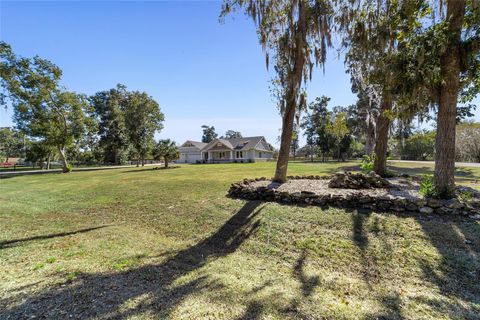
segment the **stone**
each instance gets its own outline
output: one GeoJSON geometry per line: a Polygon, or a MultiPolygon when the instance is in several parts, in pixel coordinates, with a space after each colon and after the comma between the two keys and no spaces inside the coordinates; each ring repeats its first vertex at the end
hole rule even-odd
{"type": "Polygon", "coordinates": [[[415,202],[416,205],[420,207],[426,206],[427,202],[425,199],[416,199],[415,202]]]}
{"type": "Polygon", "coordinates": [[[445,206],[448,208],[453,209],[460,209],[464,207],[464,205],[458,200],[454,198],[445,202],[444,205],[445,206]]]}
{"type": "Polygon", "coordinates": [[[392,185],[386,180],[373,172],[371,172],[368,174],[359,173],[343,172],[332,174],[328,187],[333,188],[358,189],[381,188],[388,188],[392,185]]]}
{"type": "Polygon", "coordinates": [[[392,210],[396,212],[401,212],[405,211],[405,208],[401,206],[394,205],[390,207],[390,210],[392,210]]]}
{"type": "Polygon", "coordinates": [[[454,209],[451,209],[443,206],[435,209],[435,213],[442,215],[447,214],[452,214],[454,211],[454,209]]]}
{"type": "Polygon", "coordinates": [[[362,195],[358,198],[358,202],[362,204],[369,203],[373,201],[373,200],[370,196],[366,195],[362,195]]]}
{"type": "Polygon", "coordinates": [[[303,198],[309,198],[314,197],[317,195],[313,192],[307,191],[301,191],[300,197],[303,198]]]}
{"type": "Polygon", "coordinates": [[[437,199],[433,198],[429,198],[427,201],[428,206],[435,209],[441,207],[443,204],[442,200],[437,199]]]}
{"type": "Polygon", "coordinates": [[[480,214],[477,214],[470,217],[475,220],[480,220],[480,214]]]}
{"type": "Polygon", "coordinates": [[[405,209],[409,211],[416,211],[418,210],[418,206],[414,203],[413,202],[409,202],[405,205],[405,209]]]}
{"type": "Polygon", "coordinates": [[[386,210],[390,208],[391,206],[391,202],[389,201],[379,201],[381,202],[377,202],[377,208],[380,210],[386,210]]]}
{"type": "Polygon", "coordinates": [[[419,210],[420,213],[427,214],[432,214],[434,210],[430,207],[424,206],[425,207],[421,207],[419,210]]]}

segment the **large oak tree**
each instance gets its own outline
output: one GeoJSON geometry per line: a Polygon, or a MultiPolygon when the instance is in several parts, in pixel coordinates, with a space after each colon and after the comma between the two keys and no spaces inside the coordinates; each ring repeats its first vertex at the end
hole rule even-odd
{"type": "Polygon", "coordinates": [[[62,73],[59,67],[48,61],[37,56],[31,59],[19,57],[14,53],[9,45],[4,42],[0,42],[0,79],[3,90],[1,98],[3,103],[10,103],[14,110],[14,122],[19,129],[30,137],[40,139],[46,144],[56,148],[60,156],[63,166],[63,172],[69,172],[70,168],[67,161],[66,148],[84,134],[87,118],[86,114],[90,111],[86,96],[67,91],[60,85],[60,81],[62,73]]]}
{"type": "Polygon", "coordinates": [[[225,0],[223,4],[222,17],[234,10],[239,8],[252,18],[256,26],[260,42],[266,54],[266,60],[267,68],[271,57],[275,62],[277,77],[277,83],[280,88],[279,105],[282,116],[282,130],[280,146],[274,180],[280,182],[286,182],[286,177],[295,117],[298,116],[299,107],[305,104],[305,98],[302,92],[302,85],[311,77],[314,66],[325,62],[327,49],[331,43],[331,26],[333,11],[329,1],[294,0],[225,0]]]}

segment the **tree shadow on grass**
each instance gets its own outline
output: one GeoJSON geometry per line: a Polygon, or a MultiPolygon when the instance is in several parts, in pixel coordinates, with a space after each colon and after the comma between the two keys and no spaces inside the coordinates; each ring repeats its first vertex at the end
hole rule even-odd
{"type": "Polygon", "coordinates": [[[53,234],[34,236],[25,238],[17,239],[2,241],[0,243],[0,249],[3,249],[17,246],[24,242],[39,240],[42,240],[66,236],[89,232],[95,230],[111,226],[109,225],[101,225],[103,226],[92,227],[78,230],[69,232],[65,232],[53,234]]]}
{"type": "Polygon", "coordinates": [[[123,171],[123,173],[139,173],[147,171],[162,171],[176,169],[182,168],[179,166],[172,165],[166,168],[162,165],[160,165],[155,167],[154,166],[150,166],[146,168],[138,168],[136,169],[123,171]]]}
{"type": "MultiPolygon", "coordinates": [[[[352,210],[352,237],[354,242],[359,249],[362,267],[362,274],[369,291],[374,292],[374,285],[378,285],[382,277],[376,257],[371,255],[369,252],[369,232],[367,229],[366,225],[371,216],[371,211],[360,212],[357,210],[352,210]]],[[[376,314],[372,316],[376,319],[404,319],[401,307],[401,300],[397,292],[391,295],[380,296],[378,299],[386,311],[382,314],[376,314]]],[[[375,219],[371,232],[378,236],[380,232],[380,227],[378,224],[378,219],[375,219]]],[[[387,244],[384,243],[383,245],[387,251],[391,252],[391,247],[387,244]]]]}
{"type": "Polygon", "coordinates": [[[0,300],[0,318],[14,319],[35,317],[56,319],[69,317],[77,319],[110,318],[125,318],[151,312],[161,318],[167,318],[177,305],[190,294],[206,289],[213,290],[220,288],[220,284],[210,281],[206,275],[202,276],[183,284],[175,286],[174,282],[181,277],[204,266],[208,263],[219,258],[224,257],[234,252],[256,231],[260,224],[260,220],[256,218],[263,208],[258,201],[248,202],[211,236],[188,248],[180,251],[161,264],[147,265],[117,273],[104,273],[80,274],[77,278],[70,282],[49,287],[39,293],[27,294],[21,294],[0,300]],[[136,303],[128,308],[124,305],[136,303]]]}
{"type": "Polygon", "coordinates": [[[460,312],[469,319],[480,319],[480,223],[462,217],[450,218],[433,217],[432,219],[417,219],[430,243],[435,247],[439,255],[439,259],[429,259],[425,257],[421,264],[424,279],[436,285],[443,297],[455,297],[461,303],[455,302],[450,303],[433,298],[423,298],[422,302],[430,305],[453,317],[458,317],[460,312]],[[465,307],[465,304],[476,307],[471,308],[465,307]]]}
{"type": "MultiPolygon", "coordinates": [[[[417,214],[403,214],[404,217],[413,217],[417,220],[425,235],[428,244],[433,246],[439,254],[439,258],[426,255],[420,258],[419,265],[423,273],[418,276],[436,286],[441,294],[440,298],[434,294],[411,298],[416,303],[428,305],[433,309],[455,318],[480,319],[480,261],[480,224],[468,218],[458,217],[421,216],[417,214]]],[[[353,240],[360,250],[364,278],[368,287],[372,290],[372,280],[379,277],[375,259],[368,255],[369,238],[369,231],[364,229],[370,216],[353,212],[352,220],[352,236],[353,240]]],[[[393,294],[378,298],[386,311],[382,314],[374,314],[375,318],[382,319],[402,319],[402,300],[398,293],[393,294]]],[[[378,228],[374,221],[371,232],[376,233],[378,228]]],[[[383,244],[387,252],[393,250],[387,244],[383,244]]]]}
{"type": "Polygon", "coordinates": [[[303,296],[308,298],[312,294],[314,290],[319,284],[320,280],[318,276],[308,277],[305,273],[304,268],[306,257],[306,252],[307,251],[303,250],[301,255],[294,267],[294,274],[300,283],[303,296]]]}

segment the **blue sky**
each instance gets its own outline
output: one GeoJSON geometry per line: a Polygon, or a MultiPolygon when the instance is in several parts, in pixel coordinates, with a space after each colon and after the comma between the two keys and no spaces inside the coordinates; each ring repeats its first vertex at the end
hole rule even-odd
{"type": "MultiPolygon", "coordinates": [[[[68,89],[88,94],[114,87],[118,83],[122,83],[132,90],[146,91],[158,101],[166,118],[164,130],[158,134],[156,138],[170,138],[180,143],[188,139],[197,140],[201,138],[201,124],[214,125],[218,133],[222,134],[229,129],[241,131],[245,135],[264,135],[271,144],[277,145],[281,119],[269,91],[269,79],[273,75],[266,70],[264,55],[258,42],[254,26],[251,20],[240,14],[227,18],[224,24],[218,23],[221,1],[168,1],[85,1],[81,2],[67,1],[8,1],[0,0],[0,38],[9,43],[17,54],[30,57],[37,54],[54,62],[63,70],[63,83],[68,89]]],[[[351,93],[349,79],[344,70],[343,62],[333,50],[329,55],[324,74],[321,69],[317,69],[308,88],[309,101],[322,94],[332,98],[331,106],[353,104],[356,97],[351,93]]],[[[0,111],[0,126],[11,126],[11,109],[0,111]]],[[[476,120],[480,119],[478,110],[476,120]]]]}

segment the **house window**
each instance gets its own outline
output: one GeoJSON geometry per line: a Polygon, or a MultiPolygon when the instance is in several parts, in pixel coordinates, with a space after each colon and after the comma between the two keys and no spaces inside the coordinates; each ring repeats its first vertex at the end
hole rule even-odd
{"type": "Polygon", "coordinates": [[[263,153],[259,152],[259,158],[262,158],[262,154],[263,153]]]}
{"type": "Polygon", "coordinates": [[[236,158],[243,158],[243,151],[237,151],[236,154],[236,158]]]}

